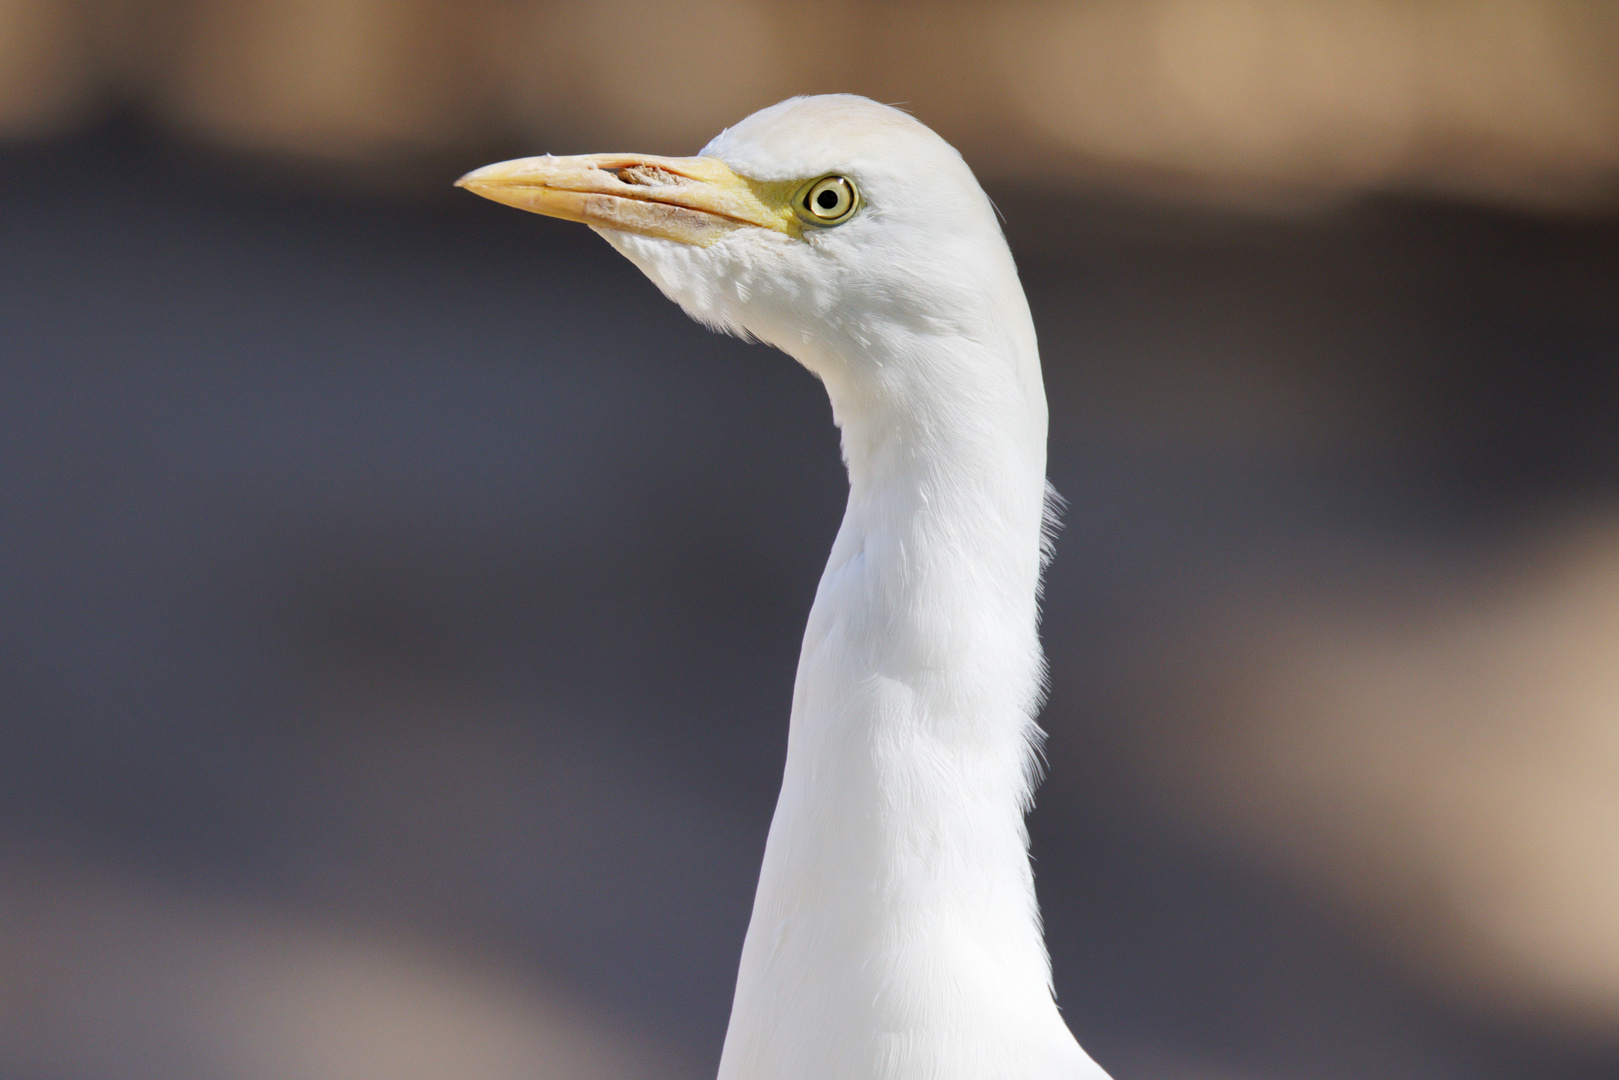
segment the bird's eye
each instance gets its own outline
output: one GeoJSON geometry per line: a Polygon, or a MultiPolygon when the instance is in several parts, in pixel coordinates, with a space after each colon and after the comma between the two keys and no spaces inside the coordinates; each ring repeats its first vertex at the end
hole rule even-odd
{"type": "Polygon", "coordinates": [[[855,187],[851,181],[841,176],[827,176],[812,182],[800,191],[797,200],[797,205],[800,215],[807,223],[822,226],[839,224],[848,219],[858,207],[859,201],[855,187]]]}

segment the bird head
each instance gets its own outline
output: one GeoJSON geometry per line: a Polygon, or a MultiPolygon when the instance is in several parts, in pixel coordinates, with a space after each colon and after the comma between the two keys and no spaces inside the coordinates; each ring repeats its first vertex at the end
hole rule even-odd
{"type": "Polygon", "coordinates": [[[507,205],[590,225],[695,318],[718,329],[774,344],[826,378],[859,356],[901,357],[917,338],[974,336],[1028,324],[1027,308],[993,208],[957,150],[905,112],[851,94],[793,98],[753,114],[715,137],[695,158],[672,158],[635,154],[527,158],[490,165],[463,176],[458,185],[507,205]]]}

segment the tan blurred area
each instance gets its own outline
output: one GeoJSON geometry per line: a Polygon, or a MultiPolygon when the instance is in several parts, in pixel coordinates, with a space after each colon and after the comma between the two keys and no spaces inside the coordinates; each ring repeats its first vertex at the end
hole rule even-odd
{"type": "Polygon", "coordinates": [[[560,1077],[582,1080],[639,1080],[678,1074],[690,1065],[654,1054],[635,1034],[586,1013],[529,973],[417,939],[406,931],[347,919],[313,923],[220,896],[178,892],[152,880],[68,867],[48,858],[21,866],[14,858],[0,875],[0,1066],[9,1076],[207,1076],[237,1080],[327,1080],[560,1077]]]}
{"type": "Polygon", "coordinates": [[[1612,206],[1619,189],[1619,7],[1601,0],[1091,0],[1087,2],[787,3],[776,0],[694,0],[678,5],[626,0],[571,4],[494,0],[0,0],[0,131],[14,138],[48,136],[113,108],[132,108],[176,130],[221,146],[353,164],[494,146],[573,152],[614,147],[689,153],[728,122],[792,93],[852,91],[910,107],[960,147],[985,176],[1062,187],[1085,183],[1245,205],[1316,203],[1370,190],[1423,190],[1552,209],[1612,206]]]}
{"type": "Polygon", "coordinates": [[[1568,515],[1489,554],[1448,566],[1394,559],[1350,583],[1271,588],[1198,615],[1190,659],[1170,649],[1173,690],[1154,702],[1142,725],[1154,734],[1134,747],[1149,783],[1182,814],[1186,793],[1195,793],[1208,820],[1246,846],[1262,848],[1355,912],[1411,971],[1466,1007],[1606,1041],[1619,1025],[1619,521],[1604,512],[1568,515]]]}

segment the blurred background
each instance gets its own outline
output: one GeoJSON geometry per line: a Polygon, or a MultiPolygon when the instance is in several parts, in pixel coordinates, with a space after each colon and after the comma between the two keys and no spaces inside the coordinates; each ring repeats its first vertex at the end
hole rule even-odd
{"type": "Polygon", "coordinates": [[[1619,1074],[1619,6],[1596,0],[1079,0],[1075,2],[347,0],[0,0],[0,1079],[697,1078],[713,1072],[782,759],[798,638],[845,494],[836,437],[820,387],[785,356],[704,333],[589,231],[489,204],[448,187],[464,170],[507,156],[623,150],[691,154],[723,126],[791,93],[849,91],[904,105],[963,150],[1004,212],[1041,334],[1052,412],[1051,477],[1071,503],[1046,595],[1051,770],[1030,823],[1060,1002],[1081,1040],[1118,1080],[1570,1080],[1619,1074]]]}

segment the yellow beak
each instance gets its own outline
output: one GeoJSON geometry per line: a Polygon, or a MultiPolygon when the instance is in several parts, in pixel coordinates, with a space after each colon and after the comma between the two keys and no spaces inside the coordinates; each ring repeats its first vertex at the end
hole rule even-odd
{"type": "Polygon", "coordinates": [[[799,238],[803,232],[791,204],[795,183],[757,182],[736,173],[716,158],[672,158],[627,154],[602,154],[570,157],[540,156],[491,164],[464,175],[456,184],[497,202],[549,216],[706,247],[738,228],[764,228],[799,238]]]}

